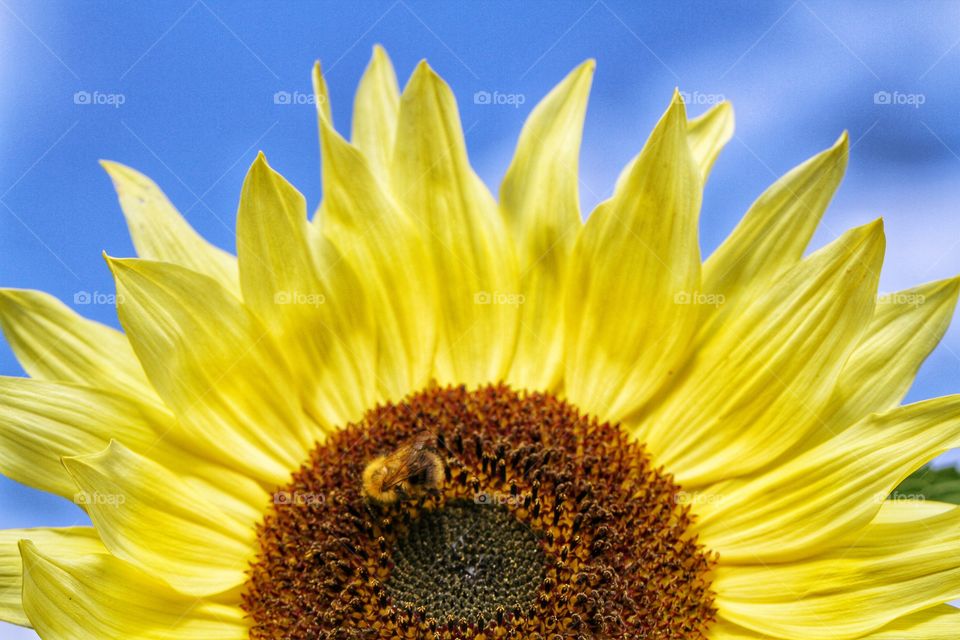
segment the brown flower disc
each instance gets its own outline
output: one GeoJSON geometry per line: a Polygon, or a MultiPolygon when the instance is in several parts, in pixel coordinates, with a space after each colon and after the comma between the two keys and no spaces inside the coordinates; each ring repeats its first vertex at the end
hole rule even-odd
{"type": "Polygon", "coordinates": [[[690,535],[691,515],[678,485],[616,425],[599,422],[549,394],[514,391],[502,384],[469,391],[463,387],[434,387],[370,411],[361,423],[348,425],[318,446],[288,485],[280,490],[258,531],[260,548],[244,593],[244,607],[252,619],[251,639],[315,640],[319,638],[640,638],[671,639],[704,638],[715,613],[709,577],[715,559],[690,535]],[[436,435],[445,478],[439,491],[386,505],[365,497],[360,479],[368,461],[391,452],[425,430],[436,435]]]}

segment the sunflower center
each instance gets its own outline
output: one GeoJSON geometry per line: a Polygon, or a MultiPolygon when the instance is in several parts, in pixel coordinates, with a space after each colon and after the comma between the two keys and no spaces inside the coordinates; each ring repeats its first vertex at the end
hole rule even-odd
{"type": "Polygon", "coordinates": [[[391,554],[394,565],[386,584],[386,591],[398,607],[415,610],[423,609],[425,617],[450,623],[463,619],[485,622],[507,612],[522,611],[534,604],[545,571],[545,556],[535,533],[515,518],[504,508],[464,501],[458,501],[422,515],[396,543],[391,554]]]}
{"type": "Polygon", "coordinates": [[[678,485],[619,426],[599,422],[549,394],[519,393],[501,385],[475,389],[434,387],[370,411],[362,422],[344,427],[318,446],[288,485],[278,490],[259,530],[259,548],[242,601],[253,622],[250,633],[252,639],[381,638],[704,638],[715,613],[709,577],[716,557],[702,548],[691,531],[692,517],[678,485]]]}

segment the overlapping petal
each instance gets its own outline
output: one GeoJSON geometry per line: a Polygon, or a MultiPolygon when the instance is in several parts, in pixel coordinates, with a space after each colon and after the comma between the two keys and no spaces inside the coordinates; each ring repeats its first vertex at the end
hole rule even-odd
{"type": "Polygon", "coordinates": [[[844,366],[830,402],[825,410],[821,412],[821,420],[827,427],[816,434],[815,440],[819,442],[867,414],[892,409],[904,398],[923,362],[945,334],[954,312],[960,287],[960,278],[951,278],[880,296],[872,319],[862,339],[844,366]]]}
{"type": "Polygon", "coordinates": [[[620,185],[613,197],[591,214],[578,238],[569,277],[565,306],[566,334],[565,391],[571,401],[585,411],[616,421],[646,400],[663,384],[668,384],[685,355],[697,328],[699,311],[695,305],[678,305],[678,298],[699,291],[700,267],[697,226],[701,197],[701,176],[687,143],[687,124],[683,102],[677,94],[643,149],[627,180],[620,185]]]}
{"type": "Polygon", "coordinates": [[[837,539],[867,525],[879,511],[886,497],[904,477],[938,454],[960,445],[960,396],[949,396],[908,405],[880,414],[870,415],[832,439],[752,479],[723,482],[707,489],[694,505],[699,517],[695,525],[705,545],[721,554],[725,564],[745,564],[785,562],[810,556],[831,546],[837,539]]]}
{"type": "Polygon", "coordinates": [[[42,638],[55,638],[59,640],[197,640],[244,640],[248,638],[249,626],[240,607],[203,601],[180,594],[156,578],[109,554],[70,554],[24,540],[19,546],[23,561],[23,607],[31,624],[42,638]]]}
{"type": "MultiPolygon", "coordinates": [[[[686,486],[699,486],[754,471],[777,458],[821,423],[820,413],[830,400],[832,388],[846,360],[857,345],[872,316],[884,246],[882,225],[874,223],[851,231],[786,272],[768,291],[743,304],[725,327],[706,341],[674,379],[671,389],[644,418],[637,433],[686,486]]],[[[701,306],[691,298],[690,306],[701,306]]]]}
{"type": "Polygon", "coordinates": [[[82,503],[107,548],[114,555],[139,567],[151,575],[158,576],[183,593],[199,596],[214,594],[229,590],[243,582],[248,563],[255,547],[255,524],[260,516],[260,510],[233,500],[226,494],[215,490],[199,491],[197,486],[185,483],[179,475],[113,441],[102,452],[63,459],[63,463],[81,490],[82,503]]]}
{"type": "Polygon", "coordinates": [[[9,529],[0,531],[0,621],[28,627],[30,623],[23,610],[21,600],[23,571],[19,545],[20,540],[30,540],[61,555],[70,556],[107,552],[94,529],[90,527],[67,527],[62,528],[9,529]]]}
{"type": "Polygon", "coordinates": [[[437,285],[430,254],[425,250],[423,233],[396,203],[381,175],[376,174],[366,156],[342,138],[326,120],[321,120],[321,135],[324,187],[324,200],[314,222],[314,242],[318,245],[332,243],[352,269],[363,274],[361,289],[370,306],[376,310],[377,369],[375,374],[380,397],[397,400],[431,380],[439,324],[437,306],[437,285]]]}
{"type": "Polygon", "coordinates": [[[54,297],[38,291],[6,289],[0,291],[0,323],[7,340],[25,371],[33,378],[87,385],[123,394],[140,401],[162,405],[125,336],[114,329],[82,317],[54,297]]]}
{"type": "Polygon", "coordinates": [[[422,228],[434,269],[440,279],[437,309],[441,317],[435,361],[437,382],[474,385],[504,378],[513,357],[517,335],[519,282],[515,254],[493,197],[470,166],[455,100],[449,88],[424,61],[417,68],[402,95],[391,167],[391,184],[396,197],[415,223],[422,228]]]}
{"type": "MultiPolygon", "coordinates": [[[[857,531],[836,548],[811,558],[785,564],[719,567],[713,583],[719,607],[725,618],[747,628],[776,637],[804,640],[821,640],[856,638],[879,629],[899,618],[960,596],[960,569],[955,565],[960,548],[960,506],[933,514],[916,514],[911,506],[906,506],[907,513],[897,513],[890,517],[880,516],[878,520],[857,531]]],[[[880,511],[903,511],[905,507],[887,501],[880,511]]]]}
{"type": "Polygon", "coordinates": [[[129,167],[110,161],[100,162],[113,181],[138,256],[146,259],[175,263],[211,277],[235,294],[239,294],[237,262],[234,256],[212,245],[199,235],[180,214],[161,190],[151,179],[129,167]]]}
{"type": "Polygon", "coordinates": [[[261,153],[253,164],[245,180],[239,206],[237,238],[241,285],[244,301],[264,322],[283,347],[300,384],[288,389],[298,389],[304,394],[303,403],[326,429],[360,418],[374,401],[376,386],[376,333],[372,308],[362,292],[362,281],[331,242],[322,239],[312,245],[304,197],[267,164],[261,153]]]}
{"type": "MultiPolygon", "coordinates": [[[[849,151],[848,137],[845,132],[833,146],[796,167],[779,179],[755,201],[731,234],[703,264],[703,292],[723,296],[726,302],[713,314],[723,317],[725,313],[735,314],[740,302],[752,293],[762,293],[768,285],[799,261],[845,172],[849,151]]],[[[715,319],[713,323],[706,325],[704,331],[716,329],[721,323],[715,319]]]]}
{"type": "Polygon", "coordinates": [[[563,373],[564,333],[563,307],[564,285],[577,235],[582,225],[579,203],[578,176],[578,161],[587,101],[595,63],[589,60],[575,70],[543,99],[532,112],[521,133],[514,157],[501,186],[500,206],[512,240],[516,246],[520,272],[520,325],[517,348],[507,382],[519,388],[552,389],[558,385],[563,373]]]}
{"type": "Polygon", "coordinates": [[[351,141],[365,156],[373,173],[381,180],[387,180],[394,149],[400,101],[400,93],[396,75],[390,59],[382,47],[378,45],[373,48],[372,58],[362,78],[356,93],[353,111],[351,141]]]}
{"type": "Polygon", "coordinates": [[[304,417],[297,394],[290,392],[299,388],[290,367],[263,323],[213,279],[172,264],[135,259],[110,259],[120,297],[118,314],[134,349],[154,387],[184,427],[194,435],[196,447],[237,470],[273,486],[285,480],[322,432],[304,417]]]}

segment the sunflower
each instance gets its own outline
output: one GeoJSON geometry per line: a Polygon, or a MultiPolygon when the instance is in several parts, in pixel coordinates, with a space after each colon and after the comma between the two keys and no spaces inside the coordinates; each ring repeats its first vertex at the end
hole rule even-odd
{"type": "Polygon", "coordinates": [[[899,406],[915,374],[950,322],[960,282],[953,278],[877,297],[885,235],[879,221],[853,229],[806,257],[804,251],[846,168],[848,137],[787,173],[758,198],[726,241],[702,264],[697,234],[703,182],[733,130],[732,109],[725,103],[690,121],[676,93],[646,144],[584,224],[578,208],[577,163],[593,62],[578,67],[536,106],[523,129],[497,201],[470,168],[453,93],[424,62],[401,93],[386,53],[377,47],[357,92],[350,143],[335,130],[320,66],[314,68],[323,171],[323,201],[311,222],[302,196],[258,155],[245,180],[239,202],[236,258],[199,238],[153,182],[130,168],[107,162],[139,257],[107,260],[116,280],[120,332],[86,320],[42,292],[5,289],[0,296],[2,330],[30,378],[0,379],[0,463],[6,476],[81,504],[94,526],[0,532],[0,619],[34,627],[43,639],[160,639],[471,638],[954,639],[960,636],[960,615],[945,602],[960,596],[960,508],[929,501],[884,499],[907,474],[960,441],[960,396],[899,406]]]}

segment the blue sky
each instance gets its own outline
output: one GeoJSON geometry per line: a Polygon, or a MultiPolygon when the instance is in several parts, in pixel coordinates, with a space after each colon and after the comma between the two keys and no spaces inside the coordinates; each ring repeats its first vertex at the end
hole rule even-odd
{"type": "MultiPolygon", "coordinates": [[[[152,176],[195,226],[216,244],[230,249],[238,195],[245,171],[259,150],[315,204],[320,196],[314,108],[300,99],[310,93],[309,68],[316,57],[324,61],[337,127],[348,132],[353,91],[375,42],[386,46],[403,81],[420,59],[426,57],[458,93],[470,154],[481,177],[496,191],[526,114],[551,86],[585,58],[596,58],[597,70],[582,151],[582,197],[585,212],[610,193],[620,167],[638,150],[676,85],[693,98],[688,109],[695,115],[720,96],[734,102],[738,131],[718,162],[704,196],[701,243],[705,255],[714,249],[754,199],[778,175],[831,143],[846,128],[853,148],[847,177],[814,241],[818,247],[850,227],[883,215],[889,240],[881,290],[890,291],[960,273],[960,128],[955,121],[960,105],[960,5],[951,2],[843,4],[810,0],[758,3],[614,2],[363,2],[347,9],[335,3],[221,3],[205,0],[159,3],[0,1],[0,270],[0,285],[48,290],[72,305],[79,292],[109,294],[114,287],[100,254],[131,255],[132,249],[113,191],[97,160],[104,157],[126,163],[152,176]],[[520,96],[519,105],[477,105],[472,97],[479,90],[520,96]],[[290,104],[277,104],[276,92],[290,94],[290,104]]],[[[84,518],[73,505],[0,479],[0,527],[76,523],[84,518]]],[[[908,400],[960,390],[960,332],[955,325],[924,367],[908,400]]],[[[84,314],[115,325],[114,309],[108,304],[73,305],[84,314]]],[[[0,346],[0,374],[22,375],[7,346],[0,346]]],[[[0,627],[0,637],[32,637],[4,627],[0,627]]]]}

